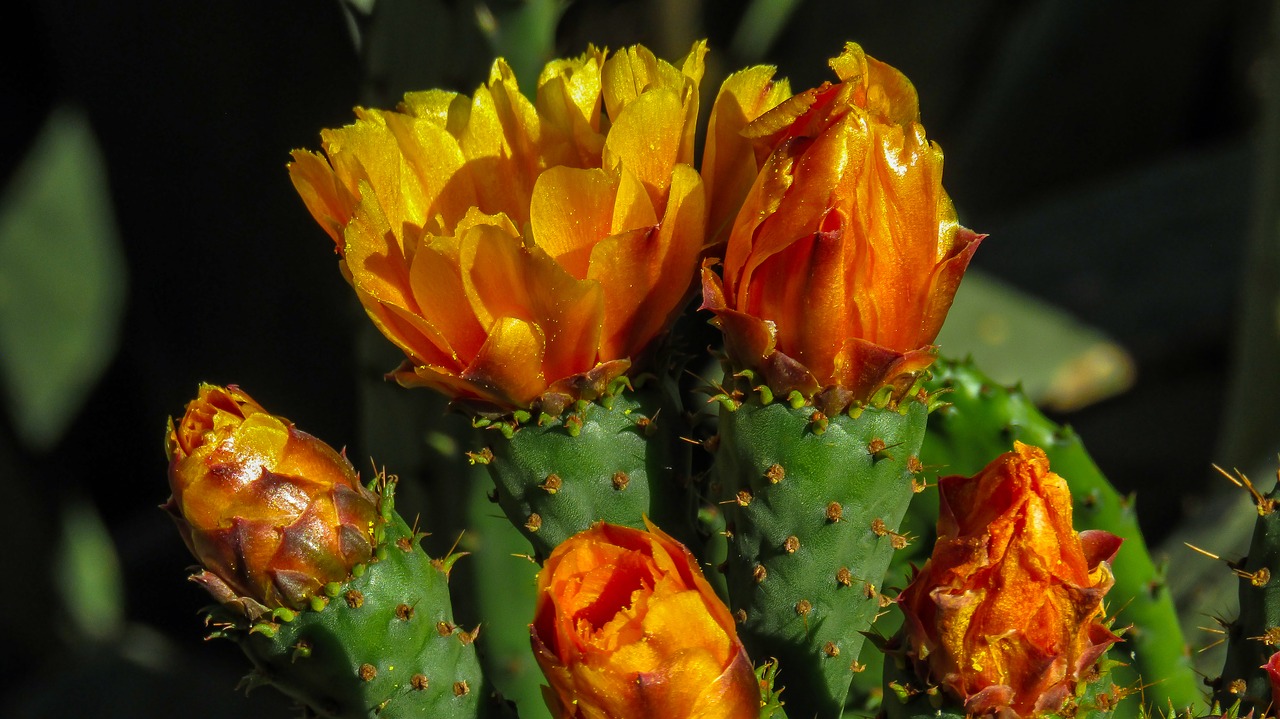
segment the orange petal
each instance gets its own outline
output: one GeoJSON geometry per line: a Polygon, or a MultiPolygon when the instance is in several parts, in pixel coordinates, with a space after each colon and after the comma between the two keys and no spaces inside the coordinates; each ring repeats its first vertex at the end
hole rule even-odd
{"type": "Polygon", "coordinates": [[[575,279],[539,248],[522,246],[519,238],[493,226],[479,225],[469,229],[460,238],[460,259],[464,289],[478,320],[483,324],[491,324],[502,318],[518,318],[538,325],[545,334],[546,345],[545,366],[547,383],[588,370],[596,364],[604,311],[602,290],[597,283],[575,279]]]}
{"type": "Polygon", "coordinates": [[[462,378],[488,390],[515,406],[527,406],[545,389],[546,381],[542,373],[542,362],[546,340],[541,328],[532,323],[512,317],[505,317],[497,320],[490,330],[487,340],[465,371],[461,374],[462,378]]]}

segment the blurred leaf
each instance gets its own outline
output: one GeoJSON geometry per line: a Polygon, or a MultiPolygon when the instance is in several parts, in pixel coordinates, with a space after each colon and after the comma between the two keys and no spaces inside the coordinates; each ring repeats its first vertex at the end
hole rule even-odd
{"type": "Polygon", "coordinates": [[[116,350],[125,294],[125,268],[109,196],[104,161],[85,117],[75,109],[63,108],[52,112],[41,134],[0,201],[0,378],[6,397],[6,407],[23,441],[34,449],[47,449],[57,441],[116,350]]]}
{"type": "Polygon", "coordinates": [[[566,6],[564,0],[496,0],[490,3],[480,2],[476,4],[476,18],[482,33],[488,38],[495,55],[505,58],[514,71],[524,93],[532,96],[537,78],[544,64],[554,57],[556,27],[566,6]]]}
{"type": "Polygon", "coordinates": [[[55,570],[55,578],[65,606],[79,635],[100,641],[115,638],[123,627],[124,613],[124,589],[120,565],[112,539],[98,514],[86,500],[76,499],[65,504],[63,519],[63,533],[55,570]]]}
{"type": "Polygon", "coordinates": [[[800,4],[800,0],[752,0],[744,13],[731,42],[731,50],[736,58],[748,64],[762,61],[787,23],[795,9],[800,4]]]}
{"type": "Polygon", "coordinates": [[[970,356],[995,380],[1010,385],[1021,382],[1025,391],[1040,405],[1060,412],[1078,409],[1125,390],[1132,385],[1135,375],[1134,363],[1127,352],[1098,330],[1081,323],[1065,312],[982,273],[971,270],[965,276],[942,331],[936,341],[950,357],[970,356]]]}

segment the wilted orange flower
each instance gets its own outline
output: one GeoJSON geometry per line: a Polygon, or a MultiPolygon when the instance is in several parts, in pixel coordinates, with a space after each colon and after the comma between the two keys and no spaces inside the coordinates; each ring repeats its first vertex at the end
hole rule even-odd
{"type": "Polygon", "coordinates": [[[504,408],[527,407],[539,399],[592,398],[666,331],[688,295],[705,235],[706,203],[701,179],[691,162],[706,43],[698,43],[677,68],[638,45],[610,55],[593,48],[579,58],[551,61],[539,76],[536,103],[522,96],[510,68],[500,59],[494,65],[488,82],[471,97],[438,90],[409,93],[396,111],[357,109],[357,123],[322,133],[323,154],[296,150],[290,169],[292,181],[316,220],[335,240],[342,270],[373,321],[408,357],[394,375],[402,385],[426,385],[459,399],[478,400],[504,408]]]}
{"type": "Polygon", "coordinates": [[[295,428],[289,421],[269,413],[238,388],[203,385],[177,425],[170,421],[166,439],[172,495],[165,507],[176,520],[184,542],[206,570],[193,577],[219,601],[235,605],[252,617],[275,607],[306,608],[309,599],[327,583],[347,580],[352,566],[370,559],[374,524],[378,516],[375,497],[362,485],[348,460],[325,443],[295,428]]]}
{"type": "MultiPolygon", "coordinates": [[[[867,56],[852,42],[830,63],[840,80],[795,95],[748,123],[741,134],[753,140],[760,169],[731,228],[723,264],[723,281],[705,264],[703,271],[704,308],[714,311],[732,364],[761,373],[775,392],[798,390],[807,395],[836,384],[863,400],[881,387],[932,363],[931,343],[939,331],[962,276],[981,238],[957,224],[955,211],[941,185],[942,151],[924,137],[915,89],[900,72],[867,56]]],[[[748,85],[762,92],[774,87],[759,77],[748,85]]],[[[730,193],[717,182],[712,196],[730,193]]],[[[724,173],[740,180],[744,169],[724,173]]]]}
{"type": "Polygon", "coordinates": [[[564,541],[550,556],[539,574],[537,606],[531,632],[535,656],[551,687],[543,693],[554,715],[563,718],[600,719],[623,717],[630,719],[755,719],[759,714],[760,689],[727,609],[711,589],[688,550],[650,523],[648,532],[609,524],[599,524],[564,541]]]}
{"type": "Polygon", "coordinates": [[[1015,442],[1015,450],[998,457],[974,477],[952,476],[938,480],[941,499],[937,541],[931,558],[899,597],[910,647],[919,675],[938,683],[963,703],[970,716],[1010,711],[1022,717],[1056,710],[1073,694],[1076,680],[1119,638],[1100,622],[1103,597],[1114,581],[1109,565],[1122,540],[1100,529],[1077,533],[1072,529],[1072,505],[1066,482],[1050,470],[1046,454],[1036,447],[1015,442]]]}

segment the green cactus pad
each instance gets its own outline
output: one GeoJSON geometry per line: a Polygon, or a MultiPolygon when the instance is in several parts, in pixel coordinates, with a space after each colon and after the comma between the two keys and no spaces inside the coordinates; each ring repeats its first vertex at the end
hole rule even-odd
{"type": "Polygon", "coordinates": [[[642,529],[645,515],[665,531],[688,544],[694,509],[689,486],[691,445],[681,441],[682,417],[670,393],[656,380],[635,391],[622,393],[594,402],[583,402],[561,415],[519,425],[496,423],[483,428],[484,449],[471,455],[476,462],[486,464],[497,490],[497,501],[510,521],[529,539],[539,562],[565,539],[600,521],[642,529]]]}
{"type": "Polygon", "coordinates": [[[1227,654],[1221,676],[1213,682],[1215,700],[1220,706],[1230,707],[1239,702],[1238,713],[1242,715],[1252,712],[1256,716],[1275,716],[1270,681],[1264,667],[1272,655],[1280,650],[1280,485],[1266,495],[1254,495],[1258,514],[1247,558],[1232,566],[1239,580],[1239,615],[1236,621],[1227,624],[1227,654]]]}
{"type": "Polygon", "coordinates": [[[827,418],[811,406],[796,407],[784,402],[765,403],[754,393],[748,401],[722,408],[715,473],[731,536],[726,569],[731,610],[740,623],[740,633],[751,657],[777,657],[784,702],[792,716],[833,718],[841,714],[866,631],[882,607],[881,583],[895,549],[910,539],[896,532],[913,494],[913,473],[926,422],[927,406],[913,399],[896,408],[868,408],[827,418]]]}
{"type": "Polygon", "coordinates": [[[483,679],[473,643],[477,632],[467,632],[454,625],[448,587],[448,571],[457,556],[433,561],[418,544],[419,538],[384,501],[383,539],[376,549],[375,560],[356,571],[348,582],[327,586],[324,599],[316,598],[313,609],[299,612],[280,610],[251,622],[229,608],[219,607],[209,613],[215,635],[235,640],[255,666],[247,681],[250,687],[269,683],[302,703],[316,716],[343,719],[429,717],[471,719],[496,706],[483,679]]]}
{"type": "MultiPolygon", "coordinates": [[[[1015,440],[1040,447],[1047,453],[1052,470],[1067,481],[1073,496],[1074,523],[1077,530],[1103,529],[1125,540],[1112,566],[1116,582],[1107,597],[1108,608],[1116,612],[1115,627],[1132,627],[1111,651],[1128,665],[1114,667],[1111,678],[1123,688],[1141,688],[1148,707],[1203,708],[1200,677],[1193,671],[1171,596],[1163,581],[1163,570],[1156,565],[1148,551],[1137,522],[1132,499],[1118,493],[1091,459],[1077,434],[1048,420],[1020,390],[1003,387],[983,374],[970,362],[938,361],[932,369],[931,391],[947,391],[938,397],[951,405],[932,413],[921,457],[927,467],[941,474],[971,475],[981,470],[992,458],[1010,450],[1015,440]]],[[[1142,709],[1138,702],[1126,702],[1117,712],[1117,716],[1136,716],[1142,709]]],[[[916,502],[911,512],[929,510],[928,505],[916,502]]]]}

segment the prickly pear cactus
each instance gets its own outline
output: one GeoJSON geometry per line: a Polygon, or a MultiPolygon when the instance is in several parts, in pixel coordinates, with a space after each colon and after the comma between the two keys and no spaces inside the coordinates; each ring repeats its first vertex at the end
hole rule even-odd
{"type": "Polygon", "coordinates": [[[1280,484],[1265,495],[1257,491],[1242,475],[1238,475],[1241,482],[1251,491],[1258,514],[1248,556],[1241,561],[1229,563],[1239,582],[1239,617],[1234,621],[1224,624],[1227,633],[1228,649],[1221,676],[1212,682],[1216,704],[1224,708],[1236,707],[1238,715],[1275,716],[1276,709],[1273,704],[1272,683],[1266,667],[1280,646],[1280,514],[1280,484]]]}
{"type": "Polygon", "coordinates": [[[222,606],[209,612],[213,635],[234,640],[255,665],[246,681],[250,687],[269,684],[300,701],[313,715],[338,719],[433,717],[469,719],[498,708],[483,680],[474,645],[478,627],[469,632],[454,625],[448,587],[449,570],[461,554],[432,560],[417,543],[423,535],[410,529],[393,509],[392,482],[382,480],[380,508],[381,526],[374,529],[378,540],[372,561],[358,567],[349,581],[327,585],[323,596],[312,597],[311,609],[296,612],[281,608],[254,621],[222,606]]]}
{"type": "MultiPolygon", "coordinates": [[[[971,474],[981,469],[990,458],[1009,450],[1014,439],[1043,448],[1056,472],[1067,480],[1073,497],[1076,529],[1104,529],[1124,539],[1124,545],[1112,566],[1116,582],[1108,596],[1108,604],[1116,614],[1116,627],[1133,627],[1124,633],[1124,642],[1111,650],[1128,664],[1112,669],[1113,682],[1124,688],[1142,687],[1146,705],[1162,709],[1172,705],[1177,711],[1203,703],[1200,677],[1194,673],[1172,600],[1163,580],[1164,570],[1151,559],[1137,522],[1132,498],[1120,495],[1093,462],[1076,433],[1047,419],[1019,389],[1000,386],[982,373],[970,362],[940,361],[934,365],[929,390],[945,392],[938,397],[949,405],[932,414],[921,457],[926,465],[944,474],[971,474]]],[[[1137,711],[1138,702],[1129,702],[1130,711],[1137,711]]]]}
{"type": "Polygon", "coordinates": [[[910,540],[897,531],[913,494],[913,481],[927,416],[927,404],[912,397],[899,405],[884,402],[831,416],[801,402],[773,401],[767,390],[749,393],[743,401],[723,400],[715,477],[726,513],[730,547],[726,567],[730,606],[740,624],[740,634],[752,657],[777,657],[784,702],[793,716],[839,717],[852,679],[861,668],[857,661],[867,628],[887,603],[880,586],[893,553],[910,540]]]}
{"type": "Polygon", "coordinates": [[[484,447],[471,455],[474,463],[485,464],[496,485],[498,504],[534,547],[536,558],[545,558],[558,543],[600,521],[642,529],[644,515],[687,545],[694,508],[689,488],[691,446],[680,441],[682,416],[671,383],[654,380],[630,392],[616,384],[613,391],[594,402],[580,401],[560,415],[534,417],[525,412],[500,421],[479,420],[484,447]]]}

